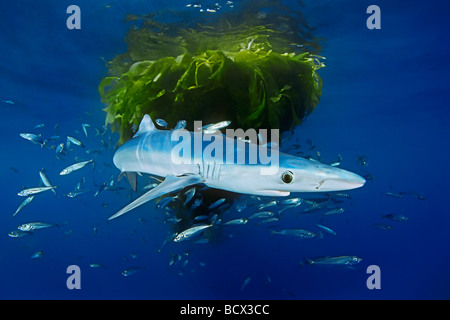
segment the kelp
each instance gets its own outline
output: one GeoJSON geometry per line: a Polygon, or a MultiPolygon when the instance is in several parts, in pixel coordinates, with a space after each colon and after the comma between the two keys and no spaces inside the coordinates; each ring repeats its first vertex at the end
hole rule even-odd
{"type": "Polygon", "coordinates": [[[283,131],[291,130],[313,111],[320,99],[322,82],[317,70],[324,66],[317,54],[317,46],[305,36],[306,32],[295,23],[291,13],[284,16],[256,18],[251,14],[255,9],[251,6],[240,13],[241,24],[232,25],[237,17],[226,15],[208,24],[198,24],[194,27],[180,23],[163,23],[155,20],[154,16],[142,18],[142,26],[132,28],[127,38],[129,50],[108,63],[110,75],[102,80],[99,86],[100,94],[106,106],[106,122],[121,133],[119,144],[129,140],[144,114],[148,114],[153,118],[164,118],[171,126],[181,119],[187,120],[188,129],[192,130],[193,120],[202,120],[205,124],[231,119],[233,128],[277,128],[283,131]]]}

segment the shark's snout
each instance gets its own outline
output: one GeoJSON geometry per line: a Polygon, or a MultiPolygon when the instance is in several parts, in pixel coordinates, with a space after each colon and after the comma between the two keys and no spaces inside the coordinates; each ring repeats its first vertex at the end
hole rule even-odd
{"type": "Polygon", "coordinates": [[[328,175],[320,182],[320,186],[318,186],[318,190],[325,191],[331,191],[348,190],[357,188],[361,187],[365,184],[366,180],[362,177],[357,174],[341,169],[335,168],[332,173],[328,175]]]}
{"type": "Polygon", "coordinates": [[[113,162],[116,167],[120,170],[122,170],[123,164],[124,162],[122,150],[119,149],[114,155],[113,158],[113,162]]]}
{"type": "Polygon", "coordinates": [[[136,150],[137,150],[138,143],[137,139],[132,139],[127,142],[121,146],[119,148],[115,153],[113,157],[113,163],[120,171],[139,172],[142,170],[139,170],[140,160],[139,155],[136,150]]]}

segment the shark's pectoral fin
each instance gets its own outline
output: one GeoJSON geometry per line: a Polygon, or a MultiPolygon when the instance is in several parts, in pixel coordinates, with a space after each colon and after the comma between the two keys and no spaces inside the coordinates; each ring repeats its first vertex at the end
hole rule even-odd
{"type": "Polygon", "coordinates": [[[202,177],[198,175],[190,175],[180,176],[168,175],[165,180],[156,187],[146,193],[131,203],[109,218],[108,220],[112,220],[141,205],[149,201],[165,194],[173,192],[178,191],[188,186],[200,183],[204,181],[202,177]]]}
{"type": "Polygon", "coordinates": [[[137,173],[135,172],[126,172],[126,176],[130,185],[132,188],[135,193],[137,189],[137,173]]]}

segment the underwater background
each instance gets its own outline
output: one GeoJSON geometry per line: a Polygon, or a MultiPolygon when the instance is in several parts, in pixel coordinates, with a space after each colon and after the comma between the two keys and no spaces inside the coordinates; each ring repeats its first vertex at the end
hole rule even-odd
{"type": "MultiPolygon", "coordinates": [[[[169,8],[165,1],[17,1],[0,3],[0,94],[1,144],[0,291],[0,299],[394,299],[450,299],[450,266],[449,145],[449,35],[448,2],[409,1],[407,5],[390,1],[305,1],[301,11],[320,42],[326,66],[318,72],[323,80],[322,98],[316,109],[295,131],[286,143],[302,145],[301,149],[328,164],[342,156],[340,167],[364,175],[368,181],[363,188],[346,192],[350,198],[341,199],[342,213],[324,216],[322,211],[302,214],[306,204],[286,210],[274,226],[252,223],[230,227],[213,241],[206,243],[184,242],[163,244],[172,231],[163,210],[153,201],[116,220],[108,222],[107,218],[130,202],[130,189],[125,180],[117,181],[119,173],[112,163],[117,133],[102,132],[105,116],[98,89],[101,79],[107,75],[106,61],[127,50],[124,40],[131,24],[124,23],[125,14],[143,14],[161,10],[193,10],[188,1],[172,1],[169,8]],[[55,151],[23,139],[19,134],[24,132],[61,137],[54,145],[65,142],[65,136],[74,136],[83,142],[85,148],[72,145],[60,159],[55,151]],[[16,195],[22,188],[40,186],[39,171],[43,168],[56,189],[57,197],[49,191],[38,195],[13,218],[14,213],[24,199],[16,195]],[[272,234],[271,229],[302,228],[318,231],[316,224],[326,225],[335,231],[337,235],[325,234],[322,238],[302,239],[272,234]],[[307,264],[305,258],[347,255],[359,256],[363,261],[351,268],[307,264]],[[43,221],[59,225],[21,238],[7,236],[18,226],[31,221],[43,221]],[[81,30],[66,29],[67,7],[73,3],[81,8],[81,30]],[[381,30],[368,30],[366,8],[374,3],[381,8],[381,30]],[[66,285],[69,265],[78,265],[81,271],[81,290],[69,290],[66,285]],[[369,290],[366,284],[369,265],[377,265],[381,272],[381,289],[369,290]],[[91,159],[95,162],[67,176],[58,173],[73,162],[91,159]],[[74,198],[65,197],[83,177],[87,192],[74,198]],[[113,180],[120,191],[105,190],[93,196],[101,185],[113,180]],[[394,221],[381,217],[390,214],[406,216],[408,221],[394,221]],[[81,124],[89,124],[86,137],[81,124]]],[[[251,215],[257,206],[275,199],[263,199],[239,213],[233,205],[225,214],[229,220],[251,215]]],[[[293,194],[304,199],[323,197],[319,194],[293,194]]],[[[299,8],[297,1],[284,1],[286,5],[299,8]]],[[[239,0],[233,7],[226,10],[239,10],[239,0]]]]}

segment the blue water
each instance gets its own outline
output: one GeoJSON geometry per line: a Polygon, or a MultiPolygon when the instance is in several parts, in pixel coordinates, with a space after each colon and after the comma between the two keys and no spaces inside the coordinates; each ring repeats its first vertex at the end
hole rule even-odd
{"type": "MultiPolygon", "coordinates": [[[[315,27],[315,35],[325,39],[322,43],[326,67],[319,71],[324,83],[322,99],[313,114],[297,129],[292,139],[303,145],[310,138],[320,152],[322,162],[330,163],[342,154],[342,168],[374,177],[363,188],[348,192],[352,196],[343,203],[344,213],[323,218],[320,213],[298,214],[304,207],[287,211],[276,228],[309,228],[317,231],[316,222],[331,227],[338,234],[320,239],[299,239],[273,235],[265,226],[240,225],[214,243],[198,244],[190,242],[162,244],[171,232],[170,225],[164,223],[164,213],[151,202],[116,220],[107,223],[107,218],[129,202],[128,190],[118,193],[104,191],[94,198],[96,187],[119,173],[112,165],[112,144],[119,136],[109,133],[96,137],[94,128],[104,124],[103,106],[97,91],[98,82],[108,73],[104,62],[127,50],[124,40],[129,25],[122,23],[126,13],[147,13],[169,7],[161,1],[123,1],[105,9],[109,1],[76,1],[82,12],[82,30],[68,30],[66,8],[73,3],[65,1],[31,1],[19,0],[0,4],[0,59],[1,99],[0,108],[2,150],[0,154],[2,208],[0,218],[0,298],[7,299],[444,299],[450,298],[449,207],[449,99],[448,82],[450,50],[449,43],[448,2],[409,1],[407,5],[390,1],[305,1],[304,14],[309,24],[315,27]],[[55,134],[55,124],[61,138],[70,135],[80,138],[88,149],[103,149],[102,154],[89,155],[76,145],[63,160],[56,158],[55,152],[22,139],[19,132],[36,132],[47,138],[55,134]],[[15,195],[23,188],[39,185],[39,172],[43,167],[57,189],[58,197],[49,192],[39,195],[15,217],[11,217],[23,199],[15,195]],[[355,255],[363,259],[354,269],[300,264],[304,257],[355,255]],[[60,227],[39,231],[29,237],[11,238],[7,234],[21,224],[33,221],[56,222],[60,227]],[[368,30],[366,8],[375,3],[381,8],[381,30],[368,30]],[[68,265],[79,265],[81,272],[81,290],[69,290],[66,286],[68,265]],[[378,265],[381,271],[381,289],[369,290],[366,285],[369,265],[378,265]],[[95,158],[95,167],[89,166],[67,176],[58,176],[61,170],[75,161],[95,158]],[[84,175],[90,192],[73,199],[64,197],[84,175]],[[408,222],[397,222],[380,218],[389,212],[408,216],[408,222]],[[420,193],[426,200],[405,194],[401,199],[387,196],[386,192],[420,193]],[[140,267],[135,274],[125,277],[120,273],[129,267],[140,267]],[[375,223],[389,223],[393,228],[387,232],[374,227],[375,223]],[[181,261],[170,266],[170,258],[177,254],[183,256],[181,261]],[[84,136],[80,123],[89,123],[88,138],[84,136]],[[40,259],[29,259],[38,249],[44,253],[40,259]],[[356,160],[363,155],[368,161],[365,167],[356,160]],[[241,290],[244,280],[250,277],[251,281],[241,290]],[[102,264],[100,268],[90,268],[91,263],[102,264]],[[35,129],[41,122],[46,126],[35,129]]],[[[185,10],[186,1],[172,1],[171,9],[185,10]]],[[[241,214],[232,210],[228,216],[238,218],[241,214]]],[[[118,185],[128,189],[123,179],[118,185]]]]}

